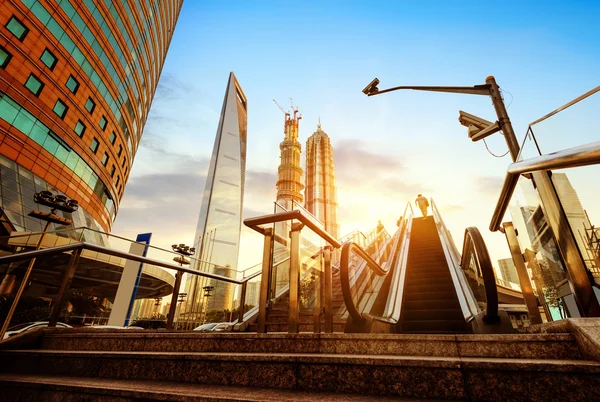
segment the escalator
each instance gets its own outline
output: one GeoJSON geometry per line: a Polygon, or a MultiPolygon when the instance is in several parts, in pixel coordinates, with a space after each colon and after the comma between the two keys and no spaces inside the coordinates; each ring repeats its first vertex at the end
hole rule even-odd
{"type": "Polygon", "coordinates": [[[385,264],[375,261],[358,245],[347,242],[342,246],[340,273],[341,288],[349,315],[345,329],[346,332],[421,333],[463,333],[506,332],[506,323],[499,320],[496,283],[488,251],[478,230],[472,226],[466,229],[462,256],[458,250],[432,199],[433,216],[414,218],[411,205],[407,205],[398,229],[390,241],[393,245],[385,264]],[[472,289],[462,267],[474,267],[484,279],[484,289],[472,289]]]}
{"type": "Polygon", "coordinates": [[[463,316],[438,233],[433,216],[429,216],[425,218],[414,218],[412,228],[404,288],[404,297],[401,315],[398,325],[399,332],[469,332],[467,325],[463,316]]]}

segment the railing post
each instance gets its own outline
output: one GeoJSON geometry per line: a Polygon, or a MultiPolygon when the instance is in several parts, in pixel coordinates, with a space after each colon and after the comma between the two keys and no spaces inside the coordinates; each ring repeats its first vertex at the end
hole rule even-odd
{"type": "Polygon", "coordinates": [[[258,322],[258,326],[257,333],[266,333],[266,313],[269,291],[269,277],[270,279],[272,261],[273,247],[272,239],[273,235],[273,228],[268,228],[264,230],[264,242],[262,268],[262,276],[260,292],[258,322]]]}
{"type": "Polygon", "coordinates": [[[541,316],[539,312],[538,303],[533,291],[528,273],[524,261],[518,241],[515,229],[512,222],[504,222],[503,225],[504,231],[512,257],[518,276],[523,296],[528,312],[531,324],[541,324],[542,322],[541,316]]]}
{"type": "Polygon", "coordinates": [[[323,291],[324,299],[324,333],[332,333],[333,331],[332,299],[332,269],[331,246],[326,246],[324,250],[324,287],[323,291]]]}
{"type": "Polygon", "coordinates": [[[247,286],[247,282],[243,282],[241,286],[240,295],[240,303],[238,315],[238,324],[240,324],[244,321],[245,305],[246,294],[247,286]]]}
{"type": "Polygon", "coordinates": [[[183,272],[177,271],[175,276],[175,280],[173,288],[173,291],[169,308],[169,311],[167,319],[166,328],[168,330],[173,330],[173,323],[176,311],[177,304],[179,295],[179,292],[182,280],[183,272]]]}
{"type": "Polygon", "coordinates": [[[69,264],[65,272],[61,286],[56,298],[56,302],[52,310],[51,315],[49,321],[48,327],[55,327],[59,317],[61,309],[65,302],[76,270],[78,266],[81,254],[82,254],[82,248],[79,248],[73,251],[69,264]]]}
{"type": "Polygon", "coordinates": [[[289,309],[288,332],[291,333],[299,333],[299,320],[300,298],[300,233],[304,225],[298,222],[292,224],[290,235],[290,257],[289,302],[289,309]]]}

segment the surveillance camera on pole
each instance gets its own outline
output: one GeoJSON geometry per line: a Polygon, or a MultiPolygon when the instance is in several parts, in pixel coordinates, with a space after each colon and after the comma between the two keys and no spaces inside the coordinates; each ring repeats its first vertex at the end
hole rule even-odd
{"type": "Polygon", "coordinates": [[[474,142],[478,141],[487,137],[501,130],[498,122],[493,123],[489,121],[474,115],[467,113],[463,111],[459,111],[459,122],[464,126],[468,127],[468,137],[474,142]]]}

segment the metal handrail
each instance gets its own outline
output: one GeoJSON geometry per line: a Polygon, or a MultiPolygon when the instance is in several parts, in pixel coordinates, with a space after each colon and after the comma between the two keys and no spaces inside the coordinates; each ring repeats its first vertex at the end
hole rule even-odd
{"type": "Polygon", "coordinates": [[[509,165],[503,186],[488,229],[493,232],[501,230],[501,223],[511,198],[516,188],[520,175],[530,173],[537,171],[543,171],[600,164],[600,141],[596,141],[588,144],[570,148],[560,151],[531,158],[523,161],[515,162],[509,165]]]}
{"type": "MultiPolygon", "coordinates": [[[[364,269],[368,268],[379,276],[384,276],[388,274],[393,264],[387,264],[385,269],[377,263],[364,249],[354,242],[347,242],[342,247],[340,262],[340,278],[343,298],[347,311],[355,322],[363,322],[365,319],[362,314],[358,309],[353,300],[349,274],[349,269],[350,257],[353,252],[367,264],[364,269]]],[[[412,207],[409,202],[404,210],[403,219],[403,226],[398,229],[397,234],[399,238],[401,231],[406,225],[405,219],[409,206],[412,213],[412,207]]],[[[397,238],[393,245],[393,252],[397,250],[397,238]]],[[[389,235],[385,230],[381,232],[389,235]]],[[[377,241],[377,236],[373,241],[377,241]]],[[[393,261],[395,256],[391,256],[393,261]]]]}
{"type": "Polygon", "coordinates": [[[266,230],[259,225],[262,225],[296,219],[305,225],[335,248],[339,248],[343,245],[324,229],[322,224],[313,217],[299,209],[290,211],[282,212],[245,219],[244,224],[248,227],[264,235],[266,230]]]}
{"type": "Polygon", "coordinates": [[[482,275],[486,300],[486,310],[484,318],[486,323],[494,323],[499,320],[498,309],[498,294],[495,274],[493,268],[489,254],[484,240],[479,230],[475,227],[468,227],[465,232],[461,262],[461,268],[467,266],[472,252],[474,253],[475,260],[482,275]]]}
{"type": "Polygon", "coordinates": [[[84,242],[79,242],[70,244],[42,249],[23,252],[0,257],[0,264],[7,264],[13,262],[19,261],[71,251],[79,249],[92,251],[113,256],[131,260],[181,272],[209,278],[240,285],[245,283],[261,274],[261,270],[247,277],[240,280],[206,272],[194,270],[154,259],[104,247],[95,244],[84,242]]]}

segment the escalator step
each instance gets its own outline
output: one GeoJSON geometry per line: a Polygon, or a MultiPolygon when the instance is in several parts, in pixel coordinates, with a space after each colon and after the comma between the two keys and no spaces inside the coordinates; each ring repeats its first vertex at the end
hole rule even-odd
{"type": "Polygon", "coordinates": [[[403,310],[407,311],[412,310],[449,310],[460,309],[460,306],[457,300],[440,300],[432,299],[430,300],[413,300],[411,301],[407,300],[403,305],[403,310]]]}
{"type": "Polygon", "coordinates": [[[456,308],[454,309],[445,309],[437,310],[439,309],[417,310],[408,310],[404,311],[403,316],[404,320],[409,321],[443,321],[447,320],[456,321],[464,320],[461,310],[456,308]]]}
{"type": "Polygon", "coordinates": [[[439,332],[463,332],[467,330],[467,325],[463,318],[460,320],[446,320],[416,321],[402,321],[402,332],[418,331],[439,332]]]}
{"type": "Polygon", "coordinates": [[[443,283],[421,284],[413,285],[412,283],[408,283],[405,287],[405,294],[419,293],[426,292],[426,293],[431,292],[451,292],[454,290],[454,286],[451,282],[449,283],[443,283]]]}
{"type": "Polygon", "coordinates": [[[433,292],[405,293],[405,300],[408,301],[431,300],[441,300],[445,301],[452,300],[456,300],[456,294],[454,290],[450,290],[452,291],[448,291],[440,292],[439,291],[433,292]]]}

